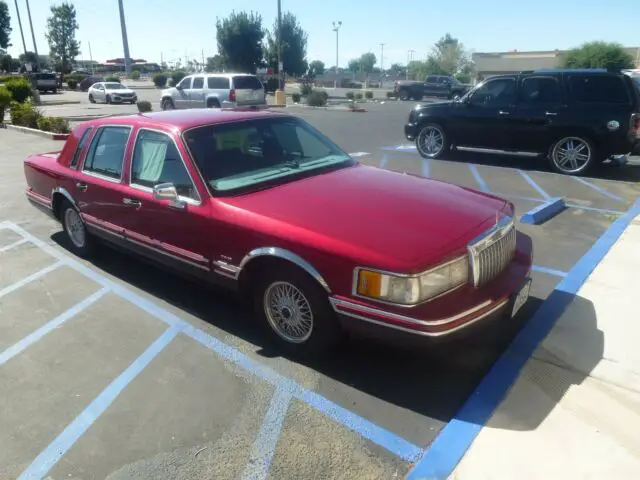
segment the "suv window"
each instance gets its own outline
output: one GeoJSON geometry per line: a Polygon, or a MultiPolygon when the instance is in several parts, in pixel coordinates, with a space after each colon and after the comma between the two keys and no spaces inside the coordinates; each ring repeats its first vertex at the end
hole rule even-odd
{"type": "Polygon", "coordinates": [[[571,75],[569,78],[569,84],[573,100],[577,102],[590,103],[601,103],[624,104],[630,103],[629,95],[625,84],[622,78],[612,75],[571,75]]]}
{"type": "Polygon", "coordinates": [[[261,83],[255,76],[251,76],[247,75],[248,76],[239,76],[233,77],[233,84],[235,89],[244,90],[253,90],[264,89],[261,83]]]}
{"type": "Polygon", "coordinates": [[[229,89],[229,79],[226,77],[208,77],[207,80],[207,84],[209,89],[229,89]]]}
{"type": "Polygon", "coordinates": [[[179,84],[180,88],[187,90],[192,88],[191,87],[192,77],[185,77],[185,78],[181,80],[179,84]]]}
{"type": "Polygon", "coordinates": [[[80,139],[76,149],[73,157],[70,163],[70,168],[76,168],[80,157],[80,155],[83,150],[85,146],[90,133],[93,129],[92,127],[88,127],[83,133],[80,139]]]}
{"type": "Polygon", "coordinates": [[[482,106],[504,106],[514,103],[516,99],[516,85],[515,78],[498,78],[490,79],[476,89],[470,96],[470,103],[482,106]]]}
{"type": "Polygon", "coordinates": [[[561,92],[559,82],[553,77],[528,77],[523,79],[521,86],[519,100],[524,103],[536,104],[539,103],[561,103],[561,92]]]}
{"type": "Polygon", "coordinates": [[[431,75],[429,77],[428,75],[425,81],[427,83],[437,83],[439,77],[431,75]]]}
{"type": "Polygon", "coordinates": [[[121,178],[124,155],[131,128],[119,126],[110,126],[101,128],[94,138],[91,145],[84,165],[83,170],[115,179],[121,178]]]}
{"type": "Polygon", "coordinates": [[[204,78],[202,77],[195,77],[193,80],[192,90],[193,89],[202,89],[204,85],[204,78]]]}
{"type": "Polygon", "coordinates": [[[160,183],[172,183],[180,196],[186,197],[198,200],[197,193],[180,154],[174,142],[167,134],[142,129],[137,136],[133,157],[131,172],[131,184],[152,188],[160,183]]]}

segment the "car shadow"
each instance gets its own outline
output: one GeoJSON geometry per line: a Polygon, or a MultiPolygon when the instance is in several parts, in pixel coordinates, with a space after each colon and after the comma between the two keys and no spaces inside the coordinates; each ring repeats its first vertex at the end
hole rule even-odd
{"type": "MultiPolygon", "coordinates": [[[[517,333],[542,303],[542,299],[531,297],[515,318],[487,328],[475,337],[452,344],[419,349],[386,344],[363,338],[352,338],[326,356],[311,360],[288,359],[345,386],[344,391],[354,389],[367,396],[372,396],[396,406],[442,422],[447,422],[455,415],[517,333]]],[[[197,318],[230,335],[237,337],[258,347],[257,355],[267,359],[283,357],[283,353],[273,345],[265,331],[254,319],[248,303],[230,296],[227,292],[173,275],[168,275],[160,268],[130,255],[107,247],[102,247],[90,261],[96,268],[197,318]]],[[[342,398],[334,393],[341,388],[320,381],[319,393],[339,403],[342,398]]],[[[70,252],[67,238],[61,231],[50,238],[70,252]]]]}

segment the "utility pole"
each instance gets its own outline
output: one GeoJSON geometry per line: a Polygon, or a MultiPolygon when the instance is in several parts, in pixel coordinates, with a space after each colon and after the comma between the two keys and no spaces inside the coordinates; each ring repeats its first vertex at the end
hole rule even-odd
{"type": "Polygon", "coordinates": [[[407,54],[408,62],[407,60],[406,75],[406,80],[410,79],[409,78],[409,65],[412,60],[413,54],[416,51],[412,49],[410,50],[408,50],[407,54]]]}
{"type": "Polygon", "coordinates": [[[30,7],[29,0],[26,0],[26,4],[28,16],[29,23],[31,31],[32,39],[34,48],[34,52],[36,57],[36,66],[39,71],[39,65],[40,61],[37,48],[35,37],[30,10],[30,7]]]}
{"type": "Polygon", "coordinates": [[[15,0],[15,5],[17,16],[23,47],[24,52],[26,55],[27,49],[22,26],[20,14],[17,0],[15,0]]]}
{"type": "Polygon", "coordinates": [[[335,75],[334,88],[337,88],[338,69],[339,61],[339,30],[342,25],[342,21],[335,22],[334,20],[333,25],[333,31],[335,31],[336,35],[336,58],[335,75]]]}
{"type": "Polygon", "coordinates": [[[283,71],[282,50],[282,34],[281,36],[282,28],[282,19],[281,4],[281,0],[277,0],[277,5],[278,31],[277,36],[278,64],[279,86],[279,90],[284,90],[284,75],[283,71]]]}
{"type": "Polygon", "coordinates": [[[384,62],[383,64],[384,58],[384,48],[385,44],[384,43],[380,43],[381,50],[380,69],[381,73],[380,82],[380,87],[382,87],[382,85],[384,78],[384,62]]]}
{"type": "Polygon", "coordinates": [[[90,58],[91,65],[92,75],[95,75],[95,65],[93,62],[91,46],[90,42],[88,42],[88,46],[90,58]]]}
{"type": "Polygon", "coordinates": [[[131,72],[131,60],[129,51],[129,47],[127,34],[125,18],[123,3],[123,0],[118,0],[119,11],[122,37],[124,53],[125,73],[128,76],[131,72]]]}

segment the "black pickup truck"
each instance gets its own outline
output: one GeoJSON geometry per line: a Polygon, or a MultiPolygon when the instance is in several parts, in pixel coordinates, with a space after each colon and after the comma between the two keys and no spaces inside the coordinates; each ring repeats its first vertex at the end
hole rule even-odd
{"type": "Polygon", "coordinates": [[[403,100],[421,100],[424,96],[433,97],[440,97],[449,99],[453,99],[457,96],[462,96],[471,89],[471,85],[461,83],[452,76],[434,75],[429,75],[424,82],[414,81],[400,81],[396,82],[394,89],[396,96],[403,100]]]}

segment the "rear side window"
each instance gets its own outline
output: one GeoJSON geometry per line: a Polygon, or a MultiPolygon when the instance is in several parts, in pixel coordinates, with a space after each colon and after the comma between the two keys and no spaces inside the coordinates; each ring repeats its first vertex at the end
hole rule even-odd
{"type": "Polygon", "coordinates": [[[245,90],[254,90],[263,89],[261,82],[254,76],[237,76],[233,78],[234,89],[245,90]]]}
{"type": "Polygon", "coordinates": [[[569,84],[572,96],[575,102],[585,103],[630,104],[630,98],[626,86],[622,78],[611,75],[579,75],[569,77],[569,84]]]}
{"type": "Polygon", "coordinates": [[[116,126],[102,127],[92,141],[83,170],[114,179],[120,179],[121,177],[125,151],[131,129],[128,127],[116,126]]]}
{"type": "Polygon", "coordinates": [[[70,164],[70,168],[76,168],[80,158],[81,153],[83,150],[88,140],[89,135],[93,128],[89,126],[83,133],[78,144],[73,157],[70,164]]]}
{"type": "Polygon", "coordinates": [[[560,103],[561,99],[561,92],[560,87],[556,79],[551,77],[529,77],[522,81],[520,93],[520,101],[527,104],[550,103],[560,103]]]}
{"type": "Polygon", "coordinates": [[[207,80],[207,84],[209,89],[229,89],[229,79],[225,77],[208,77],[207,80]]]}

